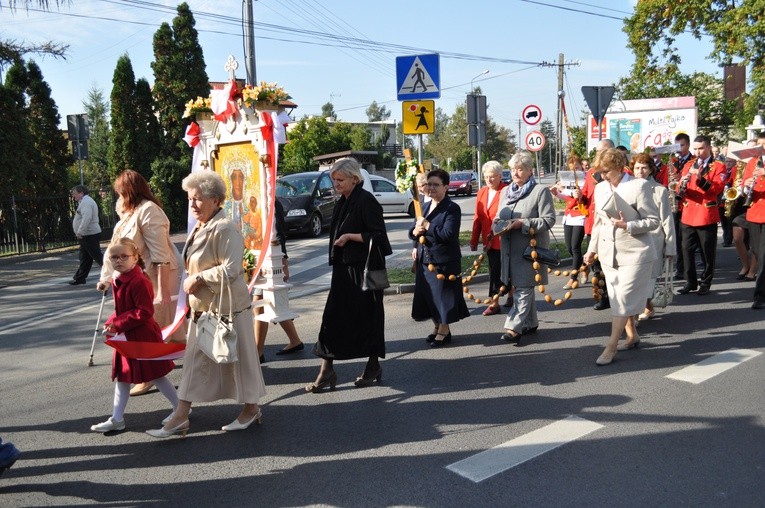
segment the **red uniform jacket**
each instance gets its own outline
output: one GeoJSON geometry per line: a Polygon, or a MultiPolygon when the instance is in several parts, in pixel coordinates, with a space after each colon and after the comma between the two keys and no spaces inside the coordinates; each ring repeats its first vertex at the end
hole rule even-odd
{"type": "MultiPolygon", "coordinates": [[[[471,247],[478,246],[479,238],[486,247],[487,243],[487,237],[491,230],[493,220],[497,213],[501,191],[507,184],[501,182],[499,188],[496,193],[492,202],[488,204],[489,186],[484,186],[477,192],[476,207],[472,230],[472,234],[470,243],[471,247]]],[[[496,250],[500,250],[500,237],[494,237],[491,242],[489,248],[496,250]]]]}
{"type": "MultiPolygon", "coordinates": [[[[765,223],[765,177],[758,177],[751,192],[753,193],[751,204],[746,213],[746,220],[753,223],[761,224],[765,223]]],[[[747,164],[743,176],[743,182],[752,176],[758,159],[753,157],[747,164]]],[[[747,199],[745,197],[741,199],[747,199]]]]}
{"type": "Polygon", "coordinates": [[[663,186],[667,187],[669,182],[669,175],[668,166],[662,163],[657,166],[657,170],[654,176],[654,179],[663,186]]]}
{"type": "MultiPolygon", "coordinates": [[[[106,324],[111,326],[119,333],[124,333],[128,341],[157,342],[162,342],[161,329],[153,318],[154,310],[153,301],[154,297],[151,282],[137,264],[131,271],[121,274],[112,281],[115,311],[107,320],[106,324]]],[[[174,363],[169,360],[138,360],[125,358],[115,350],[113,358],[112,371],[112,380],[116,379],[121,382],[138,383],[150,381],[164,376],[174,368],[174,363]]]]}
{"type": "MultiPolygon", "coordinates": [[[[693,227],[698,227],[716,224],[720,219],[719,209],[717,201],[718,197],[723,190],[728,178],[727,170],[723,163],[711,158],[704,163],[709,165],[709,169],[702,178],[697,175],[691,175],[682,200],[683,206],[681,218],[681,223],[693,227]]],[[[681,174],[681,178],[689,173],[696,161],[687,162],[681,174]]]]}
{"type": "Polygon", "coordinates": [[[595,187],[599,181],[595,179],[596,169],[591,167],[585,174],[584,182],[581,187],[582,201],[588,208],[589,213],[585,220],[584,230],[585,228],[585,234],[590,235],[594,224],[594,219],[595,215],[594,210],[594,193],[595,187]]]}

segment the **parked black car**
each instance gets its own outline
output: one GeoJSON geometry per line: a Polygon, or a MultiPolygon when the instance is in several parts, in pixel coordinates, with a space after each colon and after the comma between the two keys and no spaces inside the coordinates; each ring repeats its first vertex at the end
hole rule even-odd
{"type": "Polygon", "coordinates": [[[286,175],[276,180],[276,196],[282,203],[285,213],[285,223],[288,233],[307,233],[313,237],[319,236],[324,228],[328,226],[331,220],[336,200],[336,197],[331,179],[328,171],[313,171],[286,175]]]}

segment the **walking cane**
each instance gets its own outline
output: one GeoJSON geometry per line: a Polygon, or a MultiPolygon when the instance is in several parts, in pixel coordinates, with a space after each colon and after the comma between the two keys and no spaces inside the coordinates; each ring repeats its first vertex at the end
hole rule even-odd
{"type": "Polygon", "coordinates": [[[96,340],[99,334],[100,323],[104,306],[105,301],[108,291],[108,289],[103,292],[102,300],[100,306],[97,320],[96,324],[93,338],[90,352],[90,356],[88,364],[89,367],[94,365],[93,357],[94,353],[94,349],[96,340]]]}

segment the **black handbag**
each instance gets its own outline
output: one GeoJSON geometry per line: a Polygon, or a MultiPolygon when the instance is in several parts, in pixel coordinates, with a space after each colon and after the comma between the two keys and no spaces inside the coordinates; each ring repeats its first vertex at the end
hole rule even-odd
{"type": "Polygon", "coordinates": [[[371,269],[369,268],[374,239],[370,239],[368,254],[363,274],[362,291],[371,291],[382,290],[390,287],[386,268],[378,269],[371,269]]]}
{"type": "Polygon", "coordinates": [[[552,266],[559,266],[561,262],[559,253],[557,250],[553,250],[537,246],[535,247],[527,246],[524,251],[523,258],[530,261],[535,261],[532,255],[532,253],[535,249],[537,253],[537,261],[542,264],[546,264],[552,266]]]}

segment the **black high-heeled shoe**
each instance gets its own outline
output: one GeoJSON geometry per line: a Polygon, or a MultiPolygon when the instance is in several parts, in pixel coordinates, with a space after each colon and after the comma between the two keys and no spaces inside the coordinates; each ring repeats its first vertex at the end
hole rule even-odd
{"type": "Polygon", "coordinates": [[[437,334],[436,337],[441,336],[445,337],[441,340],[437,340],[439,339],[435,338],[434,339],[430,344],[431,347],[440,347],[450,342],[452,337],[452,335],[449,331],[449,333],[445,335],[443,334],[437,334]]]}
{"type": "Polygon", "coordinates": [[[363,372],[361,376],[357,377],[354,383],[356,387],[364,387],[372,385],[374,382],[381,383],[382,371],[381,365],[375,374],[366,378],[363,372]]]}
{"type": "Polygon", "coordinates": [[[331,391],[334,391],[336,386],[337,381],[337,377],[336,373],[332,370],[331,374],[320,379],[318,383],[314,382],[309,384],[305,386],[305,391],[313,393],[320,393],[328,384],[331,391]]]}

